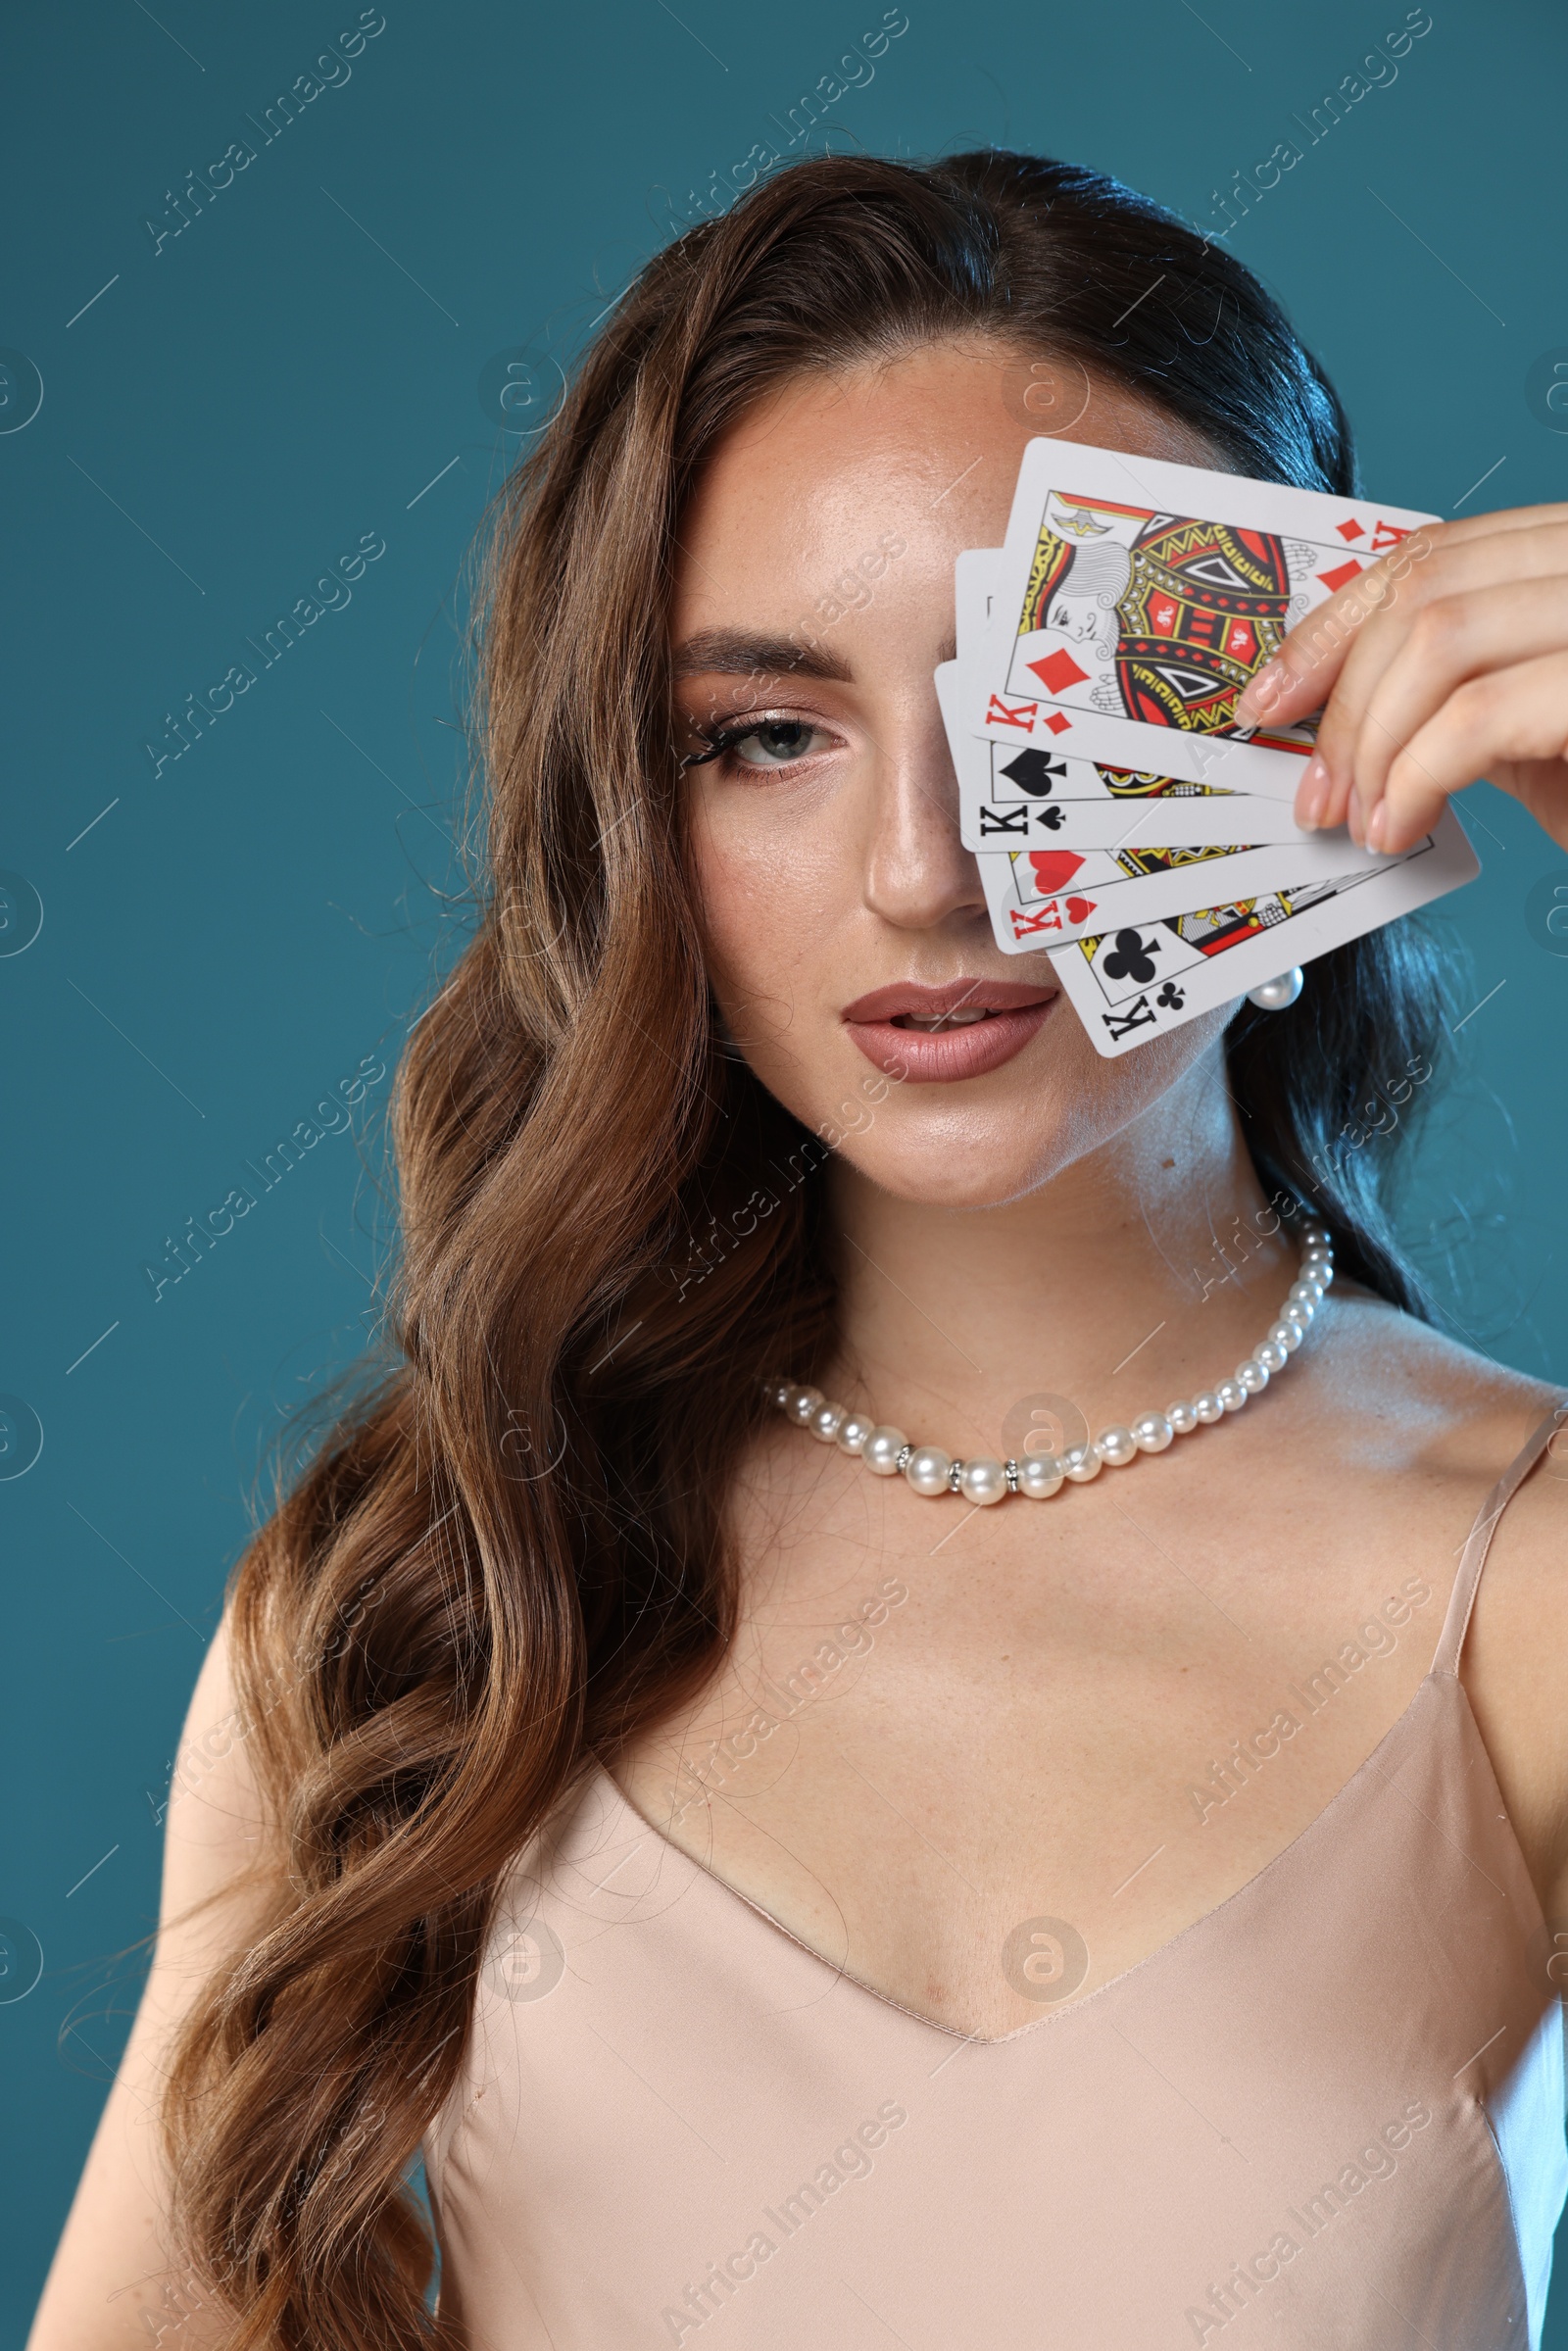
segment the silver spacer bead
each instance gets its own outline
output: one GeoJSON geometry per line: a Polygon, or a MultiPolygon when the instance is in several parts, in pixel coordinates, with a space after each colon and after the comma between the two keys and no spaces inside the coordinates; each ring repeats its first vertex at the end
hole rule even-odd
{"type": "Polygon", "coordinates": [[[911,1445],[902,1431],[826,1399],[819,1389],[771,1379],[760,1383],[764,1397],[821,1441],[861,1458],[873,1475],[905,1475],[912,1490],[927,1494],[957,1493],[984,1507],[1019,1492],[1033,1498],[1049,1498],[1066,1482],[1090,1483],[1104,1465],[1125,1466],[1141,1451],[1164,1451],[1174,1440],[1238,1410],[1288,1366],[1291,1354],[1299,1347],[1335,1276],[1331,1237],[1322,1224],[1310,1219],[1299,1229],[1302,1247],[1298,1275],[1275,1322],[1250,1357],[1214,1389],[1142,1416],[1129,1428],[1114,1426],[1059,1457],[1035,1455],[999,1461],[983,1457],[968,1461],[949,1457],[938,1445],[911,1445]]]}

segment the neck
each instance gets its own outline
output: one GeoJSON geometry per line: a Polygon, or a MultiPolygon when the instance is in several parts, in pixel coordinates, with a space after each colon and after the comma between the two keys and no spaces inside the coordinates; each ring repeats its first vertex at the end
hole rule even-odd
{"type": "Polygon", "coordinates": [[[1094,1432],[1227,1379],[1276,1316],[1295,1272],[1299,1243],[1280,1222],[1255,1174],[1225,1088],[1191,1084],[1175,1089],[1130,1127],[1022,1198],[989,1208],[952,1208],[887,1195],[840,1158],[828,1170],[842,1279],[840,1353],[823,1385],[839,1399],[955,1453],[1018,1451],[1031,1416],[1049,1426],[1047,1397],[1065,1398],[1094,1432]]]}

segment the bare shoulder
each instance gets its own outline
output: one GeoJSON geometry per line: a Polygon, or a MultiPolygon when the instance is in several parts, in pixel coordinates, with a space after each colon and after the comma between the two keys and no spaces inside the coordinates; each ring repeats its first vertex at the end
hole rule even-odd
{"type": "Polygon", "coordinates": [[[1314,1370],[1314,1384],[1332,1390],[1332,1413],[1360,1434],[1348,1452],[1420,1477],[1492,1486],[1562,1398],[1564,1391],[1502,1364],[1348,1282],[1334,1291],[1330,1341],[1314,1370]]]}
{"type": "Polygon", "coordinates": [[[179,2257],[170,2227],[159,2123],[161,2093],[174,2037],[211,1972],[252,1938],[272,1898],[268,1882],[271,1840],[253,1764],[252,1722],[235,1690],[226,1627],[214,1639],[198,1677],[173,1768],[166,1819],[163,1895],[154,1959],[133,2027],[39,2306],[28,2351],[116,2351],[176,2329],[187,2351],[227,2340],[228,2324],[213,2310],[179,2257]]]}
{"type": "Polygon", "coordinates": [[[1568,1414],[1550,1428],[1566,1392],[1495,1361],[1349,1286],[1335,1297],[1336,1322],[1330,1374],[1341,1414],[1356,1428],[1342,1449],[1402,1474],[1410,1500],[1419,1487],[1448,1494],[1473,1516],[1539,1431],[1545,1437],[1536,1460],[1497,1521],[1477,1608],[1477,1648],[1484,1612],[1501,1634],[1506,1598],[1513,1613],[1527,1604],[1534,1609],[1536,1634],[1560,1627],[1564,1661],[1568,1658],[1568,1414]]]}
{"type": "Polygon", "coordinates": [[[1454,1497],[1451,1522],[1462,1531],[1484,1507],[1494,1485],[1538,1434],[1543,1438],[1535,1462],[1497,1516],[1461,1660],[1461,1676],[1539,1894],[1551,1917],[1568,1915],[1568,1409],[1562,1390],[1511,1370],[1351,1289],[1336,1300],[1340,1331],[1334,1374],[1347,1409],[1362,1427],[1361,1445],[1381,1449],[1414,1502],[1421,1488],[1454,1497]]]}

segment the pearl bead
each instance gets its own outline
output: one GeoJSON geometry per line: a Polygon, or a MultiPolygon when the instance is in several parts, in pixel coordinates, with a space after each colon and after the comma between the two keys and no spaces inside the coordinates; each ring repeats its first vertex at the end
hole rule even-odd
{"type": "Polygon", "coordinates": [[[1002,1462],[988,1457],[965,1461],[960,1474],[959,1489],[964,1497],[977,1506],[988,1506],[1005,1499],[1009,1492],[1004,1466],[1002,1462]]]}
{"type": "Polygon", "coordinates": [[[862,1447],[861,1456],[865,1466],[874,1474],[885,1477],[898,1474],[898,1457],[907,1443],[904,1432],[890,1425],[880,1425],[872,1429],[862,1447]]]}
{"type": "Polygon", "coordinates": [[[1260,984],[1248,991],[1250,1001],[1263,1009],[1277,1012],[1289,1007],[1300,996],[1304,983],[1304,974],[1298,965],[1274,979],[1260,984]]]}
{"type": "Polygon", "coordinates": [[[934,1445],[921,1445],[914,1449],[904,1471],[906,1482],[915,1493],[932,1497],[948,1491],[952,1461],[945,1451],[934,1445]]]}
{"type": "MultiPolygon", "coordinates": [[[[903,1468],[910,1490],[929,1496],[956,1490],[975,1507],[991,1506],[1014,1491],[1040,1500],[1056,1494],[1064,1482],[1090,1483],[1104,1465],[1125,1466],[1141,1451],[1164,1451],[1174,1440],[1235,1412],[1284,1371],[1308,1331],[1335,1276],[1331,1237],[1322,1223],[1310,1219],[1300,1226],[1301,1253],[1298,1273],[1276,1321],[1233,1376],[1210,1390],[1141,1416],[1130,1428],[1116,1425],[1057,1457],[1043,1452],[1005,1463],[987,1457],[956,1462],[936,1445],[911,1447],[903,1431],[825,1398],[820,1389],[783,1381],[760,1383],[764,1397],[819,1440],[864,1461],[871,1473],[887,1478],[903,1468]]],[[[1254,993],[1259,1002],[1290,986],[1289,979],[1254,993]]]]}

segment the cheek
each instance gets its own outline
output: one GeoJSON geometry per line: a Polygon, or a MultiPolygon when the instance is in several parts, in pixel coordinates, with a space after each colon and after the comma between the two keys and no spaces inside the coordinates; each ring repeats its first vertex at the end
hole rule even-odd
{"type": "Polygon", "coordinates": [[[738,1038],[760,1042],[799,1026],[808,1012],[820,1013],[833,988],[834,940],[841,936],[853,892],[842,847],[814,824],[785,821],[762,805],[725,803],[714,808],[701,804],[692,812],[688,849],[710,978],[727,1023],[738,1038]]]}

